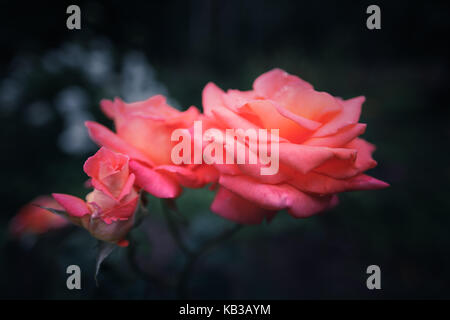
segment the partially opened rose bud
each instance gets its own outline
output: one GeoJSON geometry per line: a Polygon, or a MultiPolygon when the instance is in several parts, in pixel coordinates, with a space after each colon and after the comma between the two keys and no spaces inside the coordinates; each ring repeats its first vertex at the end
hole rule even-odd
{"type": "Polygon", "coordinates": [[[134,214],[138,206],[139,194],[134,185],[135,178],[134,174],[130,174],[128,164],[129,159],[128,156],[114,152],[106,148],[101,148],[97,153],[86,161],[84,167],[84,171],[90,176],[94,190],[86,196],[86,201],[70,195],[60,194],[52,194],[56,200],[64,209],[72,222],[85,228],[96,238],[100,240],[116,243],[123,246],[127,245],[125,238],[127,234],[133,226],[134,222],[134,214]]]}
{"type": "Polygon", "coordinates": [[[65,218],[41,208],[39,206],[60,210],[63,208],[50,196],[39,196],[21,208],[15,216],[11,220],[9,226],[9,231],[12,236],[16,237],[20,237],[27,234],[31,234],[38,235],[46,232],[50,230],[57,229],[65,226],[69,223],[65,218]]]}
{"type": "Polygon", "coordinates": [[[103,207],[110,207],[114,206],[116,202],[120,202],[125,198],[134,198],[136,195],[133,185],[135,180],[135,175],[129,171],[128,162],[130,158],[126,155],[120,154],[103,147],[93,156],[87,159],[83,168],[85,172],[91,179],[92,186],[98,191],[95,196],[94,192],[90,194],[90,200],[87,202],[105,202],[103,207]],[[103,197],[104,193],[107,197],[103,197]]]}

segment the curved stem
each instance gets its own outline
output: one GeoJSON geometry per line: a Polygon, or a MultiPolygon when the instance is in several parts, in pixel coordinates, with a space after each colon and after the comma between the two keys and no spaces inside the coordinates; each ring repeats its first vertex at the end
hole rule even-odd
{"type": "Polygon", "coordinates": [[[186,299],[188,296],[188,291],[189,279],[190,279],[196,263],[199,259],[202,256],[221,243],[225,241],[237,232],[242,226],[237,224],[202,244],[196,251],[188,247],[184,242],[178,226],[174,218],[172,211],[176,209],[175,203],[166,201],[162,201],[162,206],[169,230],[177,244],[186,257],[187,261],[179,276],[177,283],[177,294],[180,299],[186,299]]]}
{"type": "Polygon", "coordinates": [[[130,239],[130,243],[127,249],[127,255],[128,261],[130,265],[134,272],[140,276],[145,280],[153,283],[160,289],[161,289],[173,286],[173,284],[167,280],[159,277],[148,272],[143,270],[139,264],[136,259],[136,242],[130,239]]]}
{"type": "Polygon", "coordinates": [[[180,299],[188,299],[188,287],[190,278],[196,263],[202,256],[215,247],[229,238],[243,227],[240,225],[236,225],[231,228],[226,230],[217,236],[204,243],[199,249],[188,256],[187,262],[185,266],[180,274],[177,285],[177,294],[180,299]]]}
{"type": "Polygon", "coordinates": [[[237,224],[232,227],[226,230],[225,230],[217,236],[211,239],[205,243],[197,250],[196,255],[200,256],[211,250],[216,246],[225,241],[239,231],[242,227],[242,225],[237,224]]]}
{"type": "Polygon", "coordinates": [[[181,251],[187,255],[191,255],[192,253],[191,249],[185,244],[182,238],[182,236],[178,227],[176,223],[173,218],[172,212],[166,202],[162,201],[162,206],[164,214],[165,217],[169,228],[169,230],[177,244],[181,250],[181,251]]]}

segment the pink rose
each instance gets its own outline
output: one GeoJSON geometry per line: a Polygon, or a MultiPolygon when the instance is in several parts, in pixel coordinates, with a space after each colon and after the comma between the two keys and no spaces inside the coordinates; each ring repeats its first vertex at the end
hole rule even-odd
{"type": "Polygon", "coordinates": [[[92,186],[96,189],[86,196],[86,201],[70,195],[60,194],[52,194],[56,201],[64,208],[72,222],[85,228],[95,237],[101,240],[116,243],[119,245],[127,245],[127,241],[123,240],[134,224],[134,214],[138,205],[139,194],[134,186],[135,179],[135,175],[129,171],[129,158],[127,155],[116,153],[106,148],[102,147],[95,155],[87,159],[84,165],[84,170],[91,179],[92,186]]]}
{"type": "Polygon", "coordinates": [[[213,167],[202,165],[174,165],[171,159],[171,151],[176,142],[170,140],[172,133],[175,129],[184,128],[190,128],[195,120],[199,117],[199,111],[193,106],[184,112],[180,112],[167,104],[165,98],[159,94],[147,100],[128,104],[117,98],[113,101],[107,100],[101,100],[101,108],[108,117],[114,120],[116,133],[97,123],[91,122],[86,123],[91,137],[97,144],[130,156],[130,168],[136,177],[136,184],[154,196],[161,198],[175,198],[181,193],[181,186],[197,188],[217,179],[217,173],[213,167]]]}
{"type": "Polygon", "coordinates": [[[255,164],[237,164],[215,165],[220,172],[220,187],[211,207],[213,211],[222,216],[241,223],[259,223],[266,218],[270,219],[279,210],[286,209],[293,216],[299,218],[307,217],[327,209],[337,204],[337,193],[354,190],[364,190],[386,188],[388,184],[367,175],[363,172],[376,166],[376,162],[371,155],[376,147],[358,137],[365,132],[366,125],[358,122],[365,97],[358,97],[346,100],[334,97],[327,93],[317,91],[308,83],[279,69],[275,69],[262,75],[255,80],[252,91],[229,90],[224,92],[211,82],[203,90],[203,101],[204,113],[209,119],[208,128],[214,127],[222,131],[229,128],[239,129],[279,129],[279,171],[273,175],[262,175],[255,164]]]}
{"type": "Polygon", "coordinates": [[[26,234],[41,234],[51,230],[60,228],[66,226],[69,222],[64,218],[39,207],[40,206],[59,210],[63,208],[50,196],[39,196],[28,204],[22,207],[12,219],[9,226],[9,230],[12,235],[16,237],[19,237],[26,234]]]}

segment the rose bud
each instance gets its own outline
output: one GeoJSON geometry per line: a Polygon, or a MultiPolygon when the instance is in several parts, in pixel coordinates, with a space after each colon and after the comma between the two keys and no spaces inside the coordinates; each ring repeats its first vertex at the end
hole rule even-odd
{"type": "Polygon", "coordinates": [[[91,183],[95,189],[86,196],[86,201],[70,195],[60,194],[53,194],[54,199],[64,208],[72,222],[85,228],[97,239],[109,242],[115,243],[121,246],[129,245],[125,238],[127,234],[133,226],[134,222],[134,214],[138,206],[139,194],[134,185],[135,178],[134,174],[129,172],[129,156],[120,154],[103,147],[93,156],[87,159],[84,165],[84,171],[91,179],[91,183]]]}
{"type": "Polygon", "coordinates": [[[18,212],[11,220],[9,226],[9,230],[12,236],[16,237],[20,237],[27,234],[31,234],[38,235],[46,232],[50,230],[57,229],[66,226],[69,222],[63,217],[41,208],[41,206],[58,210],[62,209],[60,205],[50,196],[39,196],[32,201],[21,208],[18,212]]]}

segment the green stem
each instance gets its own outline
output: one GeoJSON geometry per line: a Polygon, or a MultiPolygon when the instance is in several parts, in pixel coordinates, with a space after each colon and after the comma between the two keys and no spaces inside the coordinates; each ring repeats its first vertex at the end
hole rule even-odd
{"type": "Polygon", "coordinates": [[[145,280],[154,284],[160,289],[162,289],[173,286],[173,283],[167,280],[143,270],[137,261],[136,256],[137,258],[136,250],[137,244],[134,240],[130,238],[130,243],[127,249],[127,256],[129,264],[133,271],[145,280]]]}
{"type": "Polygon", "coordinates": [[[213,238],[206,242],[196,251],[191,254],[187,257],[188,259],[183,269],[180,274],[177,285],[177,294],[180,299],[188,299],[188,292],[189,282],[196,263],[203,255],[228,239],[241,229],[242,225],[236,225],[231,228],[224,231],[216,237],[213,238]]]}
{"type": "Polygon", "coordinates": [[[182,238],[182,236],[179,229],[173,216],[172,211],[165,201],[161,201],[164,214],[165,217],[169,228],[169,230],[178,246],[181,250],[182,252],[188,256],[192,254],[192,252],[190,248],[185,244],[182,238]]]}
{"type": "Polygon", "coordinates": [[[215,247],[225,241],[241,229],[242,225],[236,225],[224,231],[217,236],[205,242],[196,251],[188,247],[183,240],[180,230],[173,215],[173,211],[176,207],[173,202],[169,203],[162,201],[162,206],[169,230],[180,249],[186,257],[187,261],[179,275],[176,287],[177,287],[177,294],[180,299],[188,299],[188,288],[190,279],[196,263],[202,256],[215,247]]]}

